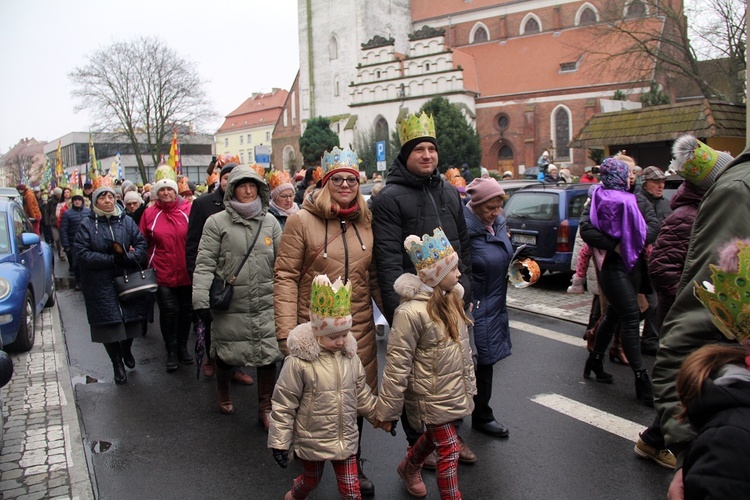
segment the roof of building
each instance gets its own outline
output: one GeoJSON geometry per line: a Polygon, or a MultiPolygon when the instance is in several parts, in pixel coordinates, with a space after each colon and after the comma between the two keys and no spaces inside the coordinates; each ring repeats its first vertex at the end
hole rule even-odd
{"type": "Polygon", "coordinates": [[[227,115],[225,121],[216,133],[222,133],[230,131],[257,127],[262,125],[273,127],[282,111],[284,105],[288,95],[288,91],[281,89],[275,89],[270,93],[260,93],[254,94],[240,105],[240,106],[227,115]]]}
{"type": "Polygon", "coordinates": [[[592,117],[581,129],[569,146],[575,148],[596,148],[616,144],[632,144],[674,140],[686,132],[700,138],[721,137],[732,137],[745,138],[746,106],[716,101],[709,101],[705,99],[681,103],[608,113],[600,113],[592,117]]]}
{"type": "Polygon", "coordinates": [[[473,57],[460,49],[453,49],[452,54],[453,67],[457,69],[461,67],[463,75],[463,88],[479,94],[480,90],[477,69],[473,57]]]}
{"type": "Polygon", "coordinates": [[[472,0],[470,3],[465,0],[412,0],[411,5],[411,14],[412,20],[416,22],[422,20],[457,14],[463,12],[477,10],[488,7],[492,7],[500,5],[504,3],[514,3],[512,0],[504,2],[500,2],[497,0],[472,0]]]}
{"type": "MultiPolygon", "coordinates": [[[[654,62],[642,57],[640,71],[631,55],[628,61],[625,55],[609,62],[604,54],[585,53],[586,48],[603,43],[601,25],[587,26],[510,38],[505,40],[461,46],[459,50],[473,56],[481,92],[479,100],[496,97],[516,96],[538,92],[564,93],[566,89],[584,89],[589,92],[597,90],[597,86],[616,86],[623,87],[642,86],[651,79],[654,62]],[[573,65],[573,70],[564,71],[562,64],[573,65]]],[[[612,34],[606,38],[607,52],[615,54],[631,44],[625,37],[612,34]]],[[[657,31],[663,21],[657,18],[637,20],[652,26],[647,29],[641,25],[640,32],[657,31]]]]}

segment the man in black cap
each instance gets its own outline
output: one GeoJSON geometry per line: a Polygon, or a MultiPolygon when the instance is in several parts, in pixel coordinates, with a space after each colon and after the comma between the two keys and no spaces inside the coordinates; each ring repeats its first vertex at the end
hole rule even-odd
{"type": "MultiPolygon", "coordinates": [[[[193,201],[189,217],[186,245],[186,263],[188,273],[192,280],[195,269],[198,248],[204,226],[209,217],[224,210],[224,194],[230,173],[237,164],[233,162],[222,164],[226,157],[222,157],[216,160],[216,166],[221,167],[219,187],[203,196],[199,197],[193,201]]],[[[213,376],[215,372],[215,365],[210,356],[211,323],[206,323],[205,340],[207,357],[203,366],[204,376],[209,377],[213,376]]],[[[232,380],[243,385],[250,385],[254,383],[253,379],[238,368],[233,372],[232,380]]]]}
{"type": "Polygon", "coordinates": [[[88,199],[90,203],[91,201],[92,203],[93,186],[91,182],[90,181],[86,181],[83,185],[83,193],[84,197],[88,199]]]}

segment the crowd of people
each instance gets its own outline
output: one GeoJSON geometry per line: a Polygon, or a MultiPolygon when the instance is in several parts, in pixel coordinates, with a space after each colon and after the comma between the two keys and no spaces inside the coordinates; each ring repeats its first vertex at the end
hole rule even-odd
{"type": "MultiPolygon", "coordinates": [[[[411,114],[399,124],[400,152],[368,202],[363,198],[356,151],[334,147],[295,186],[287,173],[238,164],[228,156],[217,157],[208,168],[213,190],[193,200],[195,189],[166,165],[157,169],[154,183],[141,193],[134,184],[84,186],[85,190],[54,189],[46,203],[34,210],[31,189],[17,187],[37,231],[50,226],[49,239],[83,291],[93,343],[102,343],[112,363],[115,384],[127,384],[127,370],[137,367],[131,343],[144,333],[157,305],[168,373],[195,362],[188,347],[191,323],[203,327],[207,357],[201,373],[216,379],[218,412],[233,415],[231,382],[257,385],[259,426],[269,433],[268,444],[274,461],[286,468],[291,453],[301,460],[304,469],[285,498],[305,498],[320,482],[325,461],[332,461],[342,499],[373,495],[376,485],[364,474],[361,438],[365,421],[391,432],[400,420],[408,447],[396,470],[412,497],[426,497],[422,468],[435,468],[440,498],[459,499],[458,464],[480,461],[459,434],[464,418],[471,417],[471,427],[490,437],[507,438],[510,432],[491,408],[494,365],[512,353],[506,296],[512,260],[528,257],[529,249],[515,254],[502,210],[507,197],[501,184],[487,174],[474,179],[466,165],[444,178],[438,169],[439,147],[432,117],[411,114]],[[156,294],[121,300],[113,278],[141,269],[155,270],[156,294]],[[380,386],[374,317],[380,312],[391,327],[380,386]],[[216,283],[233,291],[227,307],[219,307],[214,298],[216,283]],[[242,370],[255,367],[256,381],[242,370]]],[[[604,369],[607,350],[615,338],[610,357],[632,367],[637,401],[657,409],[653,424],[640,435],[635,452],[677,470],[670,492],[671,498],[702,497],[696,493],[723,488],[707,478],[719,463],[735,464],[747,455],[746,419],[750,401],[743,395],[750,382],[745,348],[750,349],[746,293],[711,293],[737,274],[733,287],[746,287],[750,240],[746,204],[726,202],[748,196],[748,150],[737,160],[688,136],[676,140],[671,168],[686,179],[671,203],[663,198],[665,172],[654,166],[642,170],[638,184],[634,159],[622,153],[604,160],[596,170],[587,167],[580,181],[593,184],[580,221],[573,294],[586,283],[587,268],[593,268],[595,292],[584,377],[611,384],[614,377],[604,369]],[[642,355],[657,354],[652,378],[642,355]]],[[[544,153],[540,159],[548,182],[556,182],[560,173],[544,153]]],[[[726,465],[727,477],[747,485],[740,469],[726,465]]]]}

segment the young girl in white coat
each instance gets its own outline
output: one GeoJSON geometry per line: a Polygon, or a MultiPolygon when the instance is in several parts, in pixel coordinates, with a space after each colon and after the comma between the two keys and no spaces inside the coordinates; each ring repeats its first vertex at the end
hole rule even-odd
{"type": "Polygon", "coordinates": [[[343,285],[340,279],[332,284],[326,275],[319,275],[313,279],[310,307],[310,322],[299,325],[290,332],[287,343],[290,354],[286,359],[273,393],[268,445],[277,463],[284,469],[288,464],[290,447],[303,464],[304,472],[295,479],[292,488],[285,496],[285,500],[306,499],[312,490],[319,484],[326,461],[330,460],[335,472],[341,497],[345,499],[361,499],[356,456],[358,441],[357,416],[361,415],[374,423],[376,399],[366,381],[365,370],[357,354],[357,342],[349,331],[352,325],[350,284],[343,285]]]}
{"type": "Polygon", "coordinates": [[[398,278],[394,285],[402,300],[394,315],[393,325],[389,335],[386,360],[377,410],[378,421],[387,422],[398,420],[404,406],[410,423],[415,430],[426,426],[426,430],[398,466],[397,471],[404,481],[409,494],[416,497],[426,497],[427,491],[421,476],[422,465],[430,453],[437,451],[437,481],[441,499],[461,499],[458,487],[457,467],[460,445],[453,421],[470,415],[474,407],[473,397],[476,393],[476,383],[467,328],[468,319],[463,310],[463,288],[459,283],[458,256],[442,230],[438,228],[430,235],[406,237],[404,245],[420,276],[407,273],[398,278]]]}

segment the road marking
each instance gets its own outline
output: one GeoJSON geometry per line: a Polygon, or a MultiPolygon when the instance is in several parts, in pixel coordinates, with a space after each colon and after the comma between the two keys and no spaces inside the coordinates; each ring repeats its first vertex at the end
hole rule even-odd
{"type": "Polygon", "coordinates": [[[637,442],[639,434],[646,426],[617,416],[557,394],[539,394],[530,400],[570,417],[616,435],[632,442],[637,442]]]}
{"type": "Polygon", "coordinates": [[[568,335],[519,321],[515,320],[510,320],[509,323],[510,327],[516,329],[550,339],[576,346],[585,348],[586,342],[581,338],[568,335]]]}

